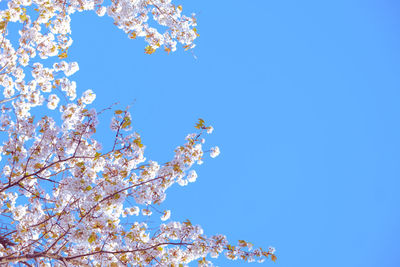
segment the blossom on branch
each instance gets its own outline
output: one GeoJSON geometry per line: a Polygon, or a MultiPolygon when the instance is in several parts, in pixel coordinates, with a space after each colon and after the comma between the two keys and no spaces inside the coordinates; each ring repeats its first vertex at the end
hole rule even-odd
{"type": "MultiPolygon", "coordinates": [[[[214,258],[221,254],[230,259],[257,260],[261,261],[269,257],[275,262],[275,249],[253,249],[251,244],[241,239],[237,245],[230,245],[224,235],[206,236],[203,229],[190,221],[178,222],[171,220],[171,210],[159,211],[157,207],[165,200],[168,189],[175,184],[183,186],[196,181],[199,175],[192,169],[195,164],[202,164],[204,155],[205,133],[211,134],[214,128],[206,125],[202,119],[195,125],[196,132],[188,135],[183,144],[175,149],[175,155],[167,162],[162,164],[145,158],[145,147],[139,134],[133,130],[131,113],[127,110],[115,110],[111,123],[114,138],[112,147],[103,149],[95,134],[102,112],[90,107],[97,95],[89,88],[77,97],[77,84],[69,78],[80,69],[77,62],[68,62],[69,49],[72,44],[70,23],[74,12],[94,11],[100,16],[107,15],[113,18],[115,25],[126,33],[129,38],[143,37],[148,44],[144,53],[152,54],[162,46],[167,53],[175,51],[179,43],[186,49],[194,48],[194,41],[198,36],[195,17],[182,14],[183,6],[176,6],[169,0],[112,0],[108,6],[101,0],[9,0],[6,9],[0,11],[0,85],[3,89],[4,99],[0,101],[0,130],[4,139],[0,148],[1,173],[0,178],[0,211],[2,225],[0,229],[0,265],[23,264],[29,266],[167,266],[198,261],[200,266],[210,265],[209,257],[214,258]],[[12,23],[20,26],[18,43],[14,45],[8,35],[12,23]],[[36,118],[31,114],[46,107],[54,112],[46,112],[47,116],[36,118]],[[162,31],[149,25],[149,18],[153,21],[166,30],[162,31]]],[[[208,150],[212,158],[216,157],[221,152],[217,146],[208,150]]]]}

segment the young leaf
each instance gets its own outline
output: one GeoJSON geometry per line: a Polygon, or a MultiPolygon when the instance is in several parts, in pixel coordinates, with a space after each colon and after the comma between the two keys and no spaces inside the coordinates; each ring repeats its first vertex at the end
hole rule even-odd
{"type": "Polygon", "coordinates": [[[88,241],[90,244],[97,240],[97,235],[93,232],[92,232],[88,240],[88,241]]]}

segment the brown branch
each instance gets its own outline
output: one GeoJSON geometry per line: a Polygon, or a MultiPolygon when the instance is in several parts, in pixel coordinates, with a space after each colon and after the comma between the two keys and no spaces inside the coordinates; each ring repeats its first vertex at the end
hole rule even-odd
{"type": "Polygon", "coordinates": [[[16,244],[12,242],[7,238],[3,236],[0,236],[0,244],[5,248],[7,248],[7,246],[12,246],[16,245],[16,244]]]}
{"type": "Polygon", "coordinates": [[[11,256],[13,257],[6,256],[0,257],[0,264],[7,263],[27,261],[34,259],[45,258],[57,260],[63,262],[69,262],[77,266],[90,266],[76,259],[82,258],[99,254],[110,254],[115,255],[127,253],[133,253],[137,252],[150,250],[164,245],[175,245],[180,246],[185,245],[183,246],[194,245],[191,243],[186,243],[178,242],[180,243],[170,242],[165,242],[161,243],[148,247],[144,248],[140,248],[132,250],[110,251],[101,250],[73,256],[66,257],[60,256],[56,254],[45,252],[37,252],[32,254],[28,254],[17,256],[11,256]]]}

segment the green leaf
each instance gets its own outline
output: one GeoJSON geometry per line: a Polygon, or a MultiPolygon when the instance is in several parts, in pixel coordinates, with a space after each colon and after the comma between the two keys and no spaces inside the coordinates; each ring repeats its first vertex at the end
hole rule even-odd
{"type": "Polygon", "coordinates": [[[146,45],[145,52],[147,54],[151,54],[155,52],[156,50],[156,49],[149,45],[147,47],[146,45]]]}
{"type": "Polygon", "coordinates": [[[195,126],[196,129],[202,129],[200,128],[204,127],[204,120],[200,118],[199,117],[198,122],[195,126]]]}
{"type": "Polygon", "coordinates": [[[125,117],[124,120],[123,124],[121,126],[122,129],[124,129],[130,126],[131,124],[131,120],[127,117],[125,117]]]}
{"type": "Polygon", "coordinates": [[[99,159],[99,158],[101,155],[101,153],[97,152],[96,151],[94,158],[95,160],[99,159]]]}
{"type": "Polygon", "coordinates": [[[20,15],[21,22],[22,20],[23,22],[28,20],[28,16],[27,18],[26,14],[24,14],[20,15]]]}
{"type": "Polygon", "coordinates": [[[88,240],[88,241],[90,244],[97,240],[97,235],[93,232],[92,232],[88,240]]]}
{"type": "Polygon", "coordinates": [[[141,138],[140,137],[136,139],[132,142],[135,144],[140,148],[144,147],[143,146],[143,144],[141,142],[141,138]]]}
{"type": "Polygon", "coordinates": [[[0,30],[4,30],[7,24],[7,21],[1,21],[0,24],[0,30]]]}
{"type": "Polygon", "coordinates": [[[68,57],[68,54],[65,52],[62,53],[57,56],[61,59],[64,59],[68,57]]]}
{"type": "Polygon", "coordinates": [[[183,222],[186,226],[192,226],[192,224],[188,218],[187,220],[183,222]]]}
{"type": "Polygon", "coordinates": [[[96,195],[94,198],[95,201],[99,201],[102,197],[101,195],[96,195]]]}

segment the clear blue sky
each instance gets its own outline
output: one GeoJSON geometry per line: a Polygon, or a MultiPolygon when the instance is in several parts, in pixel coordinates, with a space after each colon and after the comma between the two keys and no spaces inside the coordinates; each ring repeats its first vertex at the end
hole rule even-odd
{"type": "MultiPolygon", "coordinates": [[[[81,71],[74,75],[80,92],[90,88],[97,93],[96,107],[101,108],[118,101],[124,106],[135,101],[132,109],[135,127],[146,145],[148,158],[164,163],[173,156],[173,149],[183,143],[184,136],[192,131],[197,118],[201,117],[214,126],[215,132],[205,144],[221,146],[221,156],[215,159],[206,158],[204,164],[196,169],[200,175],[197,182],[184,188],[177,186],[171,189],[163,207],[172,209],[172,220],[189,220],[202,226],[208,234],[225,233],[231,241],[244,239],[266,248],[271,245],[277,248],[277,263],[267,262],[264,266],[295,267],[393,267],[400,266],[400,193],[400,104],[400,3],[393,0],[343,0],[331,1],[291,0],[213,1],[181,1],[187,14],[197,12],[200,36],[193,54],[181,50],[169,56],[161,51],[151,56],[143,54],[143,40],[130,40],[106,18],[99,18],[92,14],[74,14],[72,28],[73,45],[70,50],[69,59],[79,61],[81,71]]],[[[107,145],[113,136],[108,132],[109,120],[105,116],[99,134],[107,145]]],[[[243,262],[218,261],[219,266],[245,266],[243,262]]]]}

